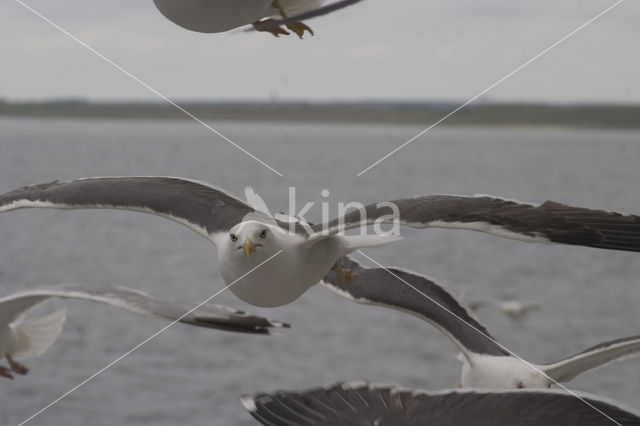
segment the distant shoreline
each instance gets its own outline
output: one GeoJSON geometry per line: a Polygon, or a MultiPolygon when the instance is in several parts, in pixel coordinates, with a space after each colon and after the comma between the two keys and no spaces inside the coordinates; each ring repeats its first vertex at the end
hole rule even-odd
{"type": "MultiPolygon", "coordinates": [[[[342,102],[320,103],[290,102],[182,102],[178,104],[200,119],[210,121],[242,121],[360,123],[402,124],[413,125],[429,125],[439,120],[459,105],[454,103],[402,102],[342,102]]],[[[636,129],[640,128],[640,105],[609,105],[603,104],[581,105],[518,104],[496,103],[468,105],[445,120],[441,125],[470,126],[547,126],[636,129]]],[[[190,119],[187,115],[170,105],[156,102],[95,102],[75,101],[19,102],[0,101],[0,116],[53,118],[98,119],[190,119]]]]}

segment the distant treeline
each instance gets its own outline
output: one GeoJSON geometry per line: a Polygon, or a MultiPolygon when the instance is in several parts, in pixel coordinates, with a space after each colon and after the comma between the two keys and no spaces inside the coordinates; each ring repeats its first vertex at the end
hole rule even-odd
{"type": "MultiPolygon", "coordinates": [[[[180,102],[179,105],[200,119],[214,121],[236,120],[249,121],[314,122],[363,123],[390,123],[428,125],[438,120],[457,107],[455,103],[403,102],[343,102],[321,103],[288,102],[180,102]]],[[[534,126],[538,125],[551,126],[628,128],[640,128],[640,105],[587,105],[583,104],[569,105],[485,103],[468,105],[444,121],[442,125],[534,126]]],[[[188,119],[187,115],[169,104],[156,102],[90,102],[84,101],[10,102],[0,100],[0,116],[133,119],[188,119]]]]}

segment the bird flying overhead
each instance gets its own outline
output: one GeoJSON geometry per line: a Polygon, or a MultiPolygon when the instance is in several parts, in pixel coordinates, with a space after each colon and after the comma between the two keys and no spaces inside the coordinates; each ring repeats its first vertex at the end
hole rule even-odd
{"type": "Polygon", "coordinates": [[[323,280],[323,284],[337,293],[358,303],[381,306],[411,314],[432,324],[453,342],[461,352],[459,359],[462,363],[461,386],[477,388],[546,388],[557,382],[567,382],[582,373],[617,361],[640,355],[640,336],[631,336],[600,343],[581,352],[552,363],[532,363],[516,356],[509,351],[478,322],[470,309],[444,288],[425,276],[398,268],[367,268],[348,256],[338,262],[341,268],[349,268],[353,280],[346,284],[336,271],[331,271],[323,280]]]}
{"type": "MultiPolygon", "coordinates": [[[[97,177],[62,182],[58,181],[26,187],[0,195],[0,212],[24,208],[91,209],[124,209],[159,215],[184,225],[214,243],[217,249],[221,274],[231,292],[247,303],[263,307],[281,306],[295,300],[324,277],[339,259],[358,249],[399,241],[400,236],[393,233],[379,232],[356,235],[342,235],[345,230],[384,223],[417,228],[433,227],[467,229],[528,242],[559,243],[615,250],[640,251],[640,217],[636,216],[569,206],[549,201],[536,205],[489,196],[426,195],[371,204],[357,210],[350,210],[341,217],[328,222],[312,225],[299,218],[283,215],[270,216],[222,190],[207,184],[175,177],[97,177]]],[[[340,271],[343,280],[349,281],[349,271],[340,271]]]]}

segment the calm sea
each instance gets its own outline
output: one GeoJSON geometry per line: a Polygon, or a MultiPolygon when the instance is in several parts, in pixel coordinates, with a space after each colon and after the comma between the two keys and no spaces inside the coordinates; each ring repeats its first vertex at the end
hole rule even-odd
{"type": "MultiPolygon", "coordinates": [[[[306,218],[320,221],[323,200],[335,216],[338,202],[371,202],[427,193],[490,194],[532,202],[551,200],[588,207],[640,213],[640,133],[623,131],[509,128],[436,128],[358,178],[355,174],[420,131],[416,127],[231,123],[211,123],[214,127],[285,175],[277,175],[198,124],[187,121],[123,121],[0,119],[0,193],[33,183],[90,176],[139,175],[173,175],[210,182],[241,196],[246,185],[252,185],[274,211],[288,211],[289,187],[295,187],[298,210],[307,202],[317,202],[306,218]],[[323,189],[330,190],[329,198],[320,196],[323,189]]],[[[437,390],[458,386],[460,370],[454,345],[433,327],[411,316],[377,307],[357,305],[318,285],[290,306],[267,310],[247,306],[225,291],[214,301],[289,322],[294,326],[286,336],[245,336],[175,325],[32,420],[29,425],[252,425],[252,420],[240,404],[239,395],[261,391],[311,387],[343,380],[366,380],[437,390]]],[[[640,333],[640,256],[634,254],[575,247],[527,244],[473,232],[436,229],[406,232],[404,241],[365,252],[382,264],[400,266],[428,275],[469,299],[506,297],[542,302],[544,309],[517,323],[492,310],[479,311],[479,318],[495,336],[515,352],[534,362],[554,361],[604,340],[640,333]]],[[[0,286],[2,294],[34,286],[65,283],[112,284],[136,288],[160,297],[198,302],[222,288],[213,245],[187,229],[159,217],[123,211],[62,211],[33,209],[0,214],[0,286]]],[[[56,343],[41,358],[25,360],[32,373],[14,381],[0,380],[0,424],[17,424],[164,326],[164,322],[85,302],[53,301],[32,314],[69,306],[67,325],[56,343]]],[[[568,387],[613,398],[640,407],[640,359],[619,362],[577,378],[568,387]]]]}

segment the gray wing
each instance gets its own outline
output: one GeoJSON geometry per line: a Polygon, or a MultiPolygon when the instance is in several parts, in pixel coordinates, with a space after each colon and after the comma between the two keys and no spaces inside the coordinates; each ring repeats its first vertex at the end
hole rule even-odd
{"type": "Polygon", "coordinates": [[[367,224],[394,222],[392,204],[397,210],[400,224],[416,228],[436,227],[466,229],[480,231],[503,237],[527,241],[550,242],[626,251],[640,251],[640,216],[624,215],[618,213],[570,206],[548,201],[540,205],[536,205],[487,196],[425,195],[412,198],[394,200],[390,202],[371,204],[365,207],[363,217],[360,211],[352,210],[339,219],[334,220],[328,223],[315,225],[312,230],[319,233],[333,233],[367,224]]]}
{"type": "Polygon", "coordinates": [[[0,327],[14,322],[21,318],[24,313],[49,299],[50,296],[33,294],[21,294],[22,292],[16,293],[17,297],[13,297],[14,295],[7,296],[0,299],[0,327]]]}
{"type": "Polygon", "coordinates": [[[601,343],[572,356],[566,358],[553,364],[541,365],[541,369],[551,378],[559,382],[565,382],[571,380],[578,375],[589,370],[593,369],[618,361],[638,356],[640,355],[640,336],[631,336],[601,343]]]}
{"type": "Polygon", "coordinates": [[[18,316],[36,304],[51,298],[82,299],[107,304],[128,311],[144,315],[149,315],[198,326],[237,332],[260,334],[269,334],[275,329],[289,326],[288,324],[270,320],[266,318],[251,315],[219,305],[205,304],[186,315],[184,315],[199,304],[174,302],[156,299],[147,294],[122,287],[96,286],[89,286],[70,284],[40,287],[17,292],[0,299],[0,318],[4,318],[10,315],[18,316]]]}
{"type": "Polygon", "coordinates": [[[63,182],[58,181],[26,187],[0,195],[0,212],[31,207],[69,209],[124,209],[156,214],[178,222],[208,238],[212,233],[226,231],[241,221],[246,214],[255,210],[238,199],[214,187],[185,179],[169,177],[105,177],[81,179],[63,182]]]}
{"type": "Polygon", "coordinates": [[[454,425],[477,426],[551,426],[601,426],[615,422],[625,426],[640,425],[640,413],[610,400],[583,393],[578,393],[579,398],[563,391],[553,390],[508,390],[504,391],[456,390],[429,392],[404,389],[391,385],[375,385],[361,382],[357,383],[339,383],[329,387],[300,391],[264,393],[242,398],[243,405],[260,424],[271,426],[426,426],[449,426],[454,425]]]}
{"type": "Polygon", "coordinates": [[[355,279],[346,283],[332,270],[323,279],[323,284],[338,293],[359,303],[377,305],[405,312],[432,323],[450,338],[463,352],[469,351],[474,353],[501,356],[509,355],[488,332],[453,295],[427,277],[410,272],[393,268],[367,268],[348,256],[341,259],[338,263],[341,268],[350,270],[355,279]]]}
{"type": "Polygon", "coordinates": [[[335,11],[353,5],[363,0],[341,0],[330,4],[284,19],[271,21],[259,24],[256,23],[255,27],[247,30],[247,31],[264,30],[298,21],[307,20],[319,16],[325,15],[335,11]]]}

